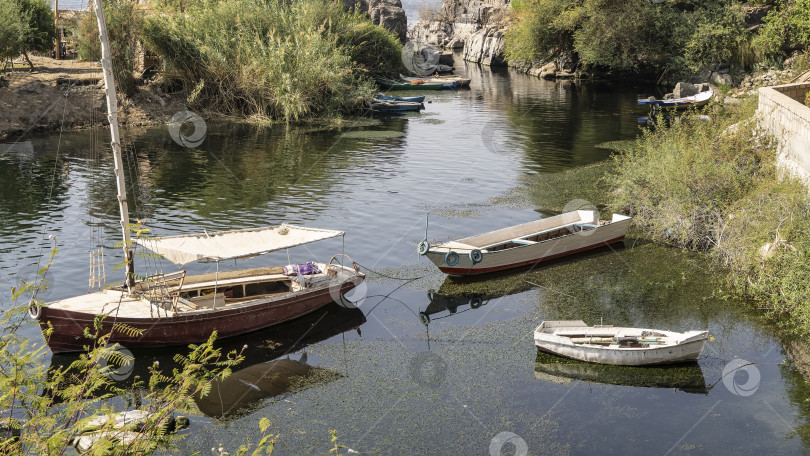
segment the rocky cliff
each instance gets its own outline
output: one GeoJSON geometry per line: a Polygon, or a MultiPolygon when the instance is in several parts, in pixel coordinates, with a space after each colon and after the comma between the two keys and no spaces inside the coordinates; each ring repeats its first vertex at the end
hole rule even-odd
{"type": "Polygon", "coordinates": [[[507,26],[507,16],[510,0],[446,0],[440,9],[428,14],[410,30],[410,39],[420,44],[428,44],[442,48],[463,49],[463,58],[469,61],[492,65],[506,65],[503,55],[504,49],[504,32],[507,26]]]}
{"type": "Polygon", "coordinates": [[[357,10],[367,12],[373,23],[380,25],[394,32],[404,44],[407,38],[407,18],[404,10],[402,6],[401,0],[344,0],[344,5],[347,10],[353,11],[357,10]]]}

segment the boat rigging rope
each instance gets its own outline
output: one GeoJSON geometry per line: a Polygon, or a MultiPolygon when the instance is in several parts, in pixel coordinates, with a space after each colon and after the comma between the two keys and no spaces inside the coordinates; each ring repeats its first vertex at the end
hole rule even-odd
{"type": "Polygon", "coordinates": [[[388,299],[392,299],[401,303],[412,312],[416,317],[416,314],[402,301],[395,298],[391,298],[392,294],[412,281],[417,279],[414,279],[403,283],[389,292],[388,294],[384,295],[372,295],[365,298],[372,297],[382,296],[383,298],[370,309],[365,315],[366,317],[383,302],[388,299]]]}
{"type": "MultiPolygon", "coordinates": [[[[58,139],[56,154],[52,171],[50,188],[49,189],[45,212],[49,214],[51,211],[52,196],[55,185],[55,177],[58,169],[64,123],[67,106],[67,101],[69,90],[64,93],[64,100],[58,139]]],[[[45,236],[47,225],[43,223],[37,263],[37,271],[41,270],[41,264],[43,252],[43,244],[42,240],[45,236]]],[[[32,296],[29,306],[34,302],[39,291],[40,285],[45,279],[49,268],[44,271],[42,276],[39,280],[38,285],[33,289],[32,296]]],[[[56,248],[56,237],[50,236],[54,243],[53,248],[56,248]]]]}

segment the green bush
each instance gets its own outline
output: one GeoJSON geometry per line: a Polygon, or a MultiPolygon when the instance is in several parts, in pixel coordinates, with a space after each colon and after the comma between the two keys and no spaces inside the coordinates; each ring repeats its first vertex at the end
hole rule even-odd
{"type": "Polygon", "coordinates": [[[359,112],[363,107],[363,99],[375,91],[367,75],[374,72],[397,71],[400,64],[401,46],[392,33],[374,25],[364,16],[345,12],[340,3],[321,0],[292,0],[284,2],[265,0],[227,0],[196,10],[189,15],[153,16],[148,19],[144,32],[145,43],[161,57],[165,65],[167,79],[179,80],[194,101],[223,113],[294,121],[316,116],[337,116],[343,113],[359,112]]]}
{"type": "Polygon", "coordinates": [[[547,59],[551,53],[563,51],[577,55],[584,65],[603,70],[657,75],[665,71],[681,75],[717,65],[749,66],[753,63],[749,33],[745,31],[743,18],[739,7],[720,0],[701,2],[688,1],[655,3],[631,0],[575,0],[562,2],[550,0],[521,0],[513,3],[512,14],[513,23],[506,34],[506,58],[513,62],[530,63],[547,59]]]}
{"type": "Polygon", "coordinates": [[[764,19],[765,24],[755,40],[755,44],[761,52],[772,55],[782,55],[782,51],[795,47],[802,47],[806,49],[810,44],[810,0],[798,0],[787,2],[775,2],[774,8],[764,19]]]}
{"type": "Polygon", "coordinates": [[[563,2],[552,0],[515,0],[512,4],[511,14],[513,21],[505,36],[506,43],[505,52],[506,58],[511,62],[532,63],[538,60],[543,60],[558,50],[570,50],[573,46],[573,34],[579,21],[575,14],[579,11],[576,7],[578,2],[563,2]]]}
{"type": "MultiPolygon", "coordinates": [[[[143,12],[136,7],[136,2],[129,0],[104,0],[104,10],[107,29],[109,36],[114,77],[118,91],[130,96],[135,92],[135,78],[134,74],[136,58],[136,50],[143,26],[143,12]]],[[[83,17],[78,26],[78,34],[77,54],[82,60],[93,61],[101,60],[101,52],[96,13],[92,12],[83,17]]]]}

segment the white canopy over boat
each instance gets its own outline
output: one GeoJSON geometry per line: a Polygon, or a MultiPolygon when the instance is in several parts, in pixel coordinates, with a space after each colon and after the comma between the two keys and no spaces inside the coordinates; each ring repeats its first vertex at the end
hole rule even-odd
{"type": "Polygon", "coordinates": [[[173,236],[151,239],[136,239],[138,244],[166,258],[179,266],[195,261],[206,260],[219,261],[233,259],[244,259],[321,240],[344,235],[344,231],[327,230],[283,224],[276,226],[197,234],[173,236]]]}

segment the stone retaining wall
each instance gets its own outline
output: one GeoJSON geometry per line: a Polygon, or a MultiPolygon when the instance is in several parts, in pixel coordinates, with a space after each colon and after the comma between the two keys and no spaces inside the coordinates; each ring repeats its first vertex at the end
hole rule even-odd
{"type": "Polygon", "coordinates": [[[810,83],[803,83],[759,88],[759,98],[758,113],[760,120],[760,125],[776,137],[779,141],[778,156],[780,163],[810,183],[810,108],[804,104],[805,96],[810,89],[810,83]]]}

